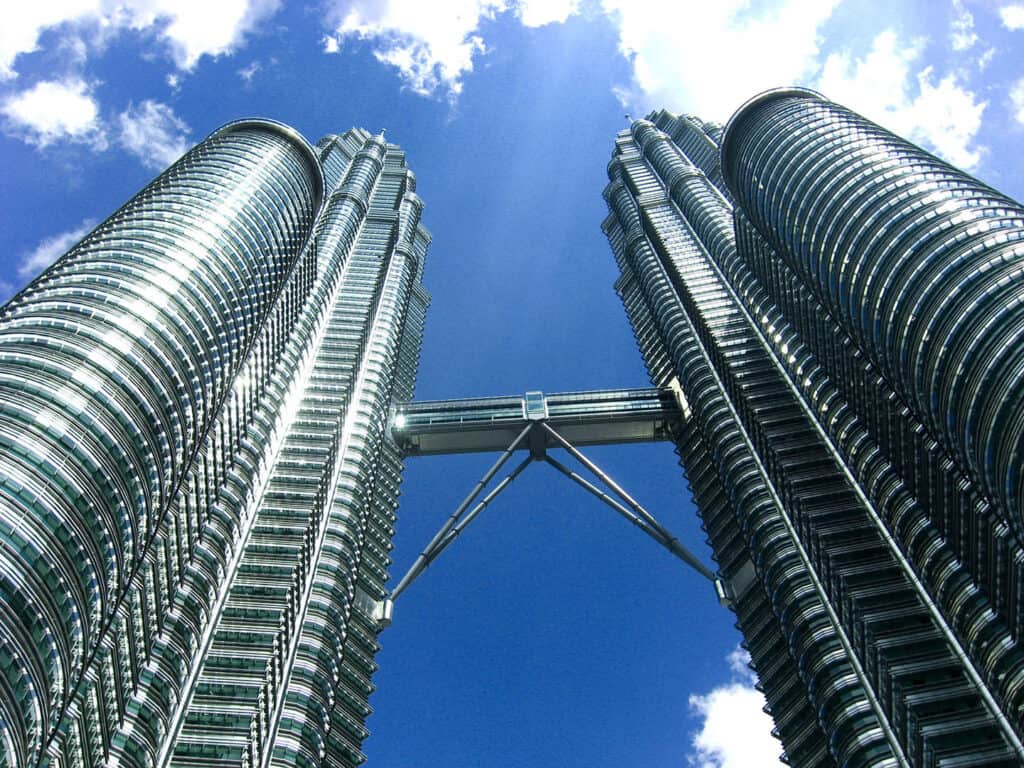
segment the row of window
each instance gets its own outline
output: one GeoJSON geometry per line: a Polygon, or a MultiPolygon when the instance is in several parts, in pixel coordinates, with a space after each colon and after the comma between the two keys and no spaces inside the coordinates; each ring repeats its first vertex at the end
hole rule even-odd
{"type": "MultiPolygon", "coordinates": [[[[787,475],[795,481],[801,474],[792,462],[801,455],[794,452],[788,421],[772,415],[787,398],[766,391],[763,375],[756,374],[749,368],[753,347],[746,351],[738,339],[730,342],[729,338],[745,325],[728,319],[728,313],[722,314],[730,302],[710,291],[708,286],[709,270],[699,268],[700,256],[698,251],[685,246],[686,238],[673,224],[673,217],[663,205],[656,208],[652,207],[655,196],[650,189],[650,176],[643,173],[641,168],[638,182],[633,185],[634,194],[644,194],[647,198],[646,210],[650,213],[651,224],[648,233],[650,240],[663,250],[672,269],[689,276],[681,278],[688,291],[692,291],[692,299],[700,309],[691,310],[691,317],[707,323],[708,330],[702,345],[719,372],[745,370],[744,375],[730,384],[728,375],[724,384],[742,416],[745,412],[743,429],[747,430],[769,474],[780,476],[787,475]],[[768,438],[765,429],[783,428],[785,436],[783,444],[768,438]],[[726,354],[719,352],[722,347],[731,351],[726,354]],[[718,333],[718,341],[712,339],[718,333]],[[766,405],[754,405],[763,401],[766,405]],[[686,253],[684,257],[680,258],[680,253],[686,253]],[[735,368],[738,363],[743,368],[735,368]]],[[[830,518],[821,516],[820,512],[813,512],[812,492],[826,490],[821,468],[815,467],[802,481],[807,484],[803,491],[797,483],[781,485],[787,508],[795,517],[794,523],[801,532],[801,539],[817,542],[812,552],[822,552],[822,575],[828,589],[834,595],[848,588],[857,563],[828,559],[823,553],[827,551],[840,552],[845,551],[857,557],[867,558],[868,549],[860,537],[855,544],[841,542],[853,542],[849,537],[859,530],[858,536],[867,533],[875,537],[875,549],[884,560],[888,556],[884,548],[879,548],[877,536],[870,522],[860,513],[861,523],[859,528],[851,528],[852,518],[848,515],[839,515],[844,521],[840,539],[833,532],[822,538],[814,532],[830,518]]],[[[867,732],[855,727],[851,732],[850,749],[866,750],[873,753],[881,746],[884,751],[885,745],[878,728],[869,726],[867,732]],[[874,734],[865,740],[862,736],[869,732],[874,734]]],[[[776,542],[786,540],[773,536],[751,550],[764,557],[764,563],[771,563],[776,572],[785,578],[793,578],[801,571],[798,564],[794,570],[787,570],[785,557],[773,555],[770,551],[765,554],[768,541],[776,542]]],[[[791,334],[787,339],[784,332],[773,329],[769,333],[769,342],[775,345],[777,352],[783,361],[794,363],[795,351],[798,347],[791,334]]],[[[907,722],[902,716],[902,710],[896,709],[890,714],[896,724],[900,741],[916,755],[921,754],[916,732],[902,730],[901,724],[907,722]]],[[[978,729],[976,746],[983,743],[1002,747],[999,735],[991,725],[985,729],[978,729]]],[[[648,272],[660,269],[651,262],[649,253],[644,257],[647,262],[634,261],[634,270],[637,275],[643,275],[643,283],[650,279],[648,272]]],[[[612,197],[612,211],[627,219],[636,217],[635,211],[629,211],[628,201],[617,205],[620,199],[612,197]]],[[[635,234],[623,251],[627,254],[632,251],[635,259],[641,259],[642,243],[635,234]]],[[[843,622],[851,633],[869,613],[855,613],[845,617],[843,622]]],[[[949,714],[959,708],[957,701],[964,701],[963,696],[970,696],[965,687],[950,694],[949,714]]],[[[867,673],[876,689],[884,687],[885,673],[869,668],[867,673]]],[[[651,313],[664,314],[661,304],[667,300],[658,297],[657,293],[650,293],[651,313]]],[[[841,720],[835,720],[829,729],[838,739],[839,729],[846,729],[841,720]]],[[[637,164],[633,162],[622,163],[631,176],[637,170],[637,164]]],[[[808,458],[813,461],[815,456],[825,455],[823,449],[810,450],[808,458]]],[[[694,346],[692,340],[683,345],[690,350],[688,357],[692,360],[694,346]]],[[[932,649],[938,659],[946,652],[940,646],[932,649]]],[[[734,484],[726,484],[730,494],[738,492],[739,487],[734,484]]],[[[869,604],[863,597],[859,602],[862,611],[867,611],[869,604]]],[[[911,696],[909,687],[897,697],[908,696],[904,701],[911,701],[911,696]]],[[[859,603],[844,602],[837,599],[837,604],[851,608],[859,603]]],[[[669,333],[668,344],[672,345],[678,332],[669,333]]],[[[689,379],[692,389],[699,391],[697,380],[689,379]]],[[[725,451],[724,446],[716,445],[716,451],[720,457],[725,451]]],[[[800,628],[800,623],[790,625],[789,634],[800,628]]],[[[809,743],[814,742],[821,746],[820,738],[813,738],[809,743]]],[[[689,199],[692,204],[700,200],[699,196],[689,199]]],[[[724,530],[736,528],[727,522],[724,530]]],[[[862,647],[859,654],[863,659],[866,649],[862,647]]],[[[881,578],[882,571],[875,568],[876,575],[881,578]]],[[[850,637],[866,637],[855,632],[850,637]]],[[[965,749],[972,748],[965,742],[961,746],[965,749]]],[[[698,401],[702,401],[701,395],[694,395],[698,401]]],[[[841,689],[836,689],[836,694],[842,696],[841,689]]],[[[783,583],[773,578],[769,580],[775,583],[783,583]]],[[[791,692],[795,689],[790,684],[787,689],[791,692]]],[[[818,685],[815,689],[823,691],[823,686],[818,685]]],[[[811,657],[803,656],[805,663],[811,657]]],[[[922,612],[918,603],[917,613],[922,612]]],[[[632,227],[642,227],[638,223],[632,227]]],[[[693,393],[688,389],[688,397],[693,393]]],[[[978,706],[975,698],[973,706],[978,706]]]]}

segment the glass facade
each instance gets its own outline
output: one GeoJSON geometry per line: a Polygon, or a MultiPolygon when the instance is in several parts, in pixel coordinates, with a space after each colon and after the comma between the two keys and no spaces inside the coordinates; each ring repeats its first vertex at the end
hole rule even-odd
{"type": "Polygon", "coordinates": [[[725,129],[692,117],[655,112],[618,135],[605,195],[610,212],[603,225],[622,273],[616,284],[654,384],[664,386],[677,376],[690,412],[677,445],[700,515],[788,761],[792,765],[1019,765],[1023,759],[1024,659],[1020,644],[1024,557],[1020,474],[1024,394],[1020,264],[1024,253],[1024,212],[1018,204],[846,109],[808,91],[786,90],[764,93],[741,108],[725,129]]]}
{"type": "Polygon", "coordinates": [[[230,124],[193,148],[0,310],[0,765],[354,765],[360,763],[376,645],[372,605],[383,596],[402,460],[386,429],[391,401],[411,399],[428,296],[420,281],[430,236],[419,222],[422,206],[400,148],[358,129],[310,144],[284,125],[255,119],[230,124]]]}

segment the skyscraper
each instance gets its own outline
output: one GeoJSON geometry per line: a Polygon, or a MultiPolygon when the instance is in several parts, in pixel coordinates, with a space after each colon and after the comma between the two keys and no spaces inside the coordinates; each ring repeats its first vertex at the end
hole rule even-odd
{"type": "Polygon", "coordinates": [[[790,89],[764,93],[744,105],[725,128],[661,110],[618,135],[605,195],[610,212],[603,225],[622,273],[616,284],[654,384],[679,384],[691,412],[676,444],[724,585],[788,760],[792,765],[1017,765],[1024,761],[1024,653],[1020,647],[1024,590],[1024,342],[1024,211],[1020,205],[861,117],[810,92],[790,89]]]}
{"type": "MultiPolygon", "coordinates": [[[[400,449],[388,434],[390,404],[411,399],[428,296],[420,281],[428,243],[414,181],[397,146],[357,129],[310,145],[282,124],[252,119],[226,126],[183,157],[4,307],[0,323],[0,750],[7,765],[351,765],[359,763],[400,472],[400,449]]],[[[726,129],[660,111],[620,134],[609,171],[607,232],[622,273],[617,285],[657,391],[591,392],[469,402],[493,426],[515,425],[510,446],[544,459],[556,426],[581,443],[674,437],[719,567],[720,594],[735,612],[790,763],[798,765],[1018,765],[1023,758],[1024,660],[1020,645],[1024,561],[1021,472],[1024,437],[1024,354],[1019,264],[1024,252],[1024,214],[1019,205],[863,119],[807,91],[762,94],[740,110],[726,129]],[[655,420],[645,427],[637,406],[645,401],[655,420]]],[[[461,402],[410,406],[410,421],[431,421],[433,448],[410,431],[405,450],[480,450],[479,423],[465,427],[461,402]],[[462,448],[438,436],[437,409],[456,413],[462,448]]],[[[651,522],[646,530],[685,560],[670,534],[651,522]]],[[[641,529],[647,512],[617,505],[641,529]]]]}
{"type": "Polygon", "coordinates": [[[260,119],[229,124],[187,153],[7,304],[0,318],[0,764],[27,765],[351,765],[359,762],[376,641],[373,607],[383,595],[401,459],[385,432],[390,401],[411,398],[428,295],[420,283],[429,236],[420,223],[421,203],[400,148],[360,129],[325,138],[314,148],[288,127],[260,119]]]}

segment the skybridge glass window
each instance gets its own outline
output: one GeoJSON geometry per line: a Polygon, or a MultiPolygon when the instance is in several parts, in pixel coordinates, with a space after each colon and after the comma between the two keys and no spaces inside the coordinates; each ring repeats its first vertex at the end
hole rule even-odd
{"type": "Polygon", "coordinates": [[[535,391],[526,393],[524,399],[524,407],[525,417],[531,421],[545,420],[548,416],[547,407],[543,392],[535,391]]]}

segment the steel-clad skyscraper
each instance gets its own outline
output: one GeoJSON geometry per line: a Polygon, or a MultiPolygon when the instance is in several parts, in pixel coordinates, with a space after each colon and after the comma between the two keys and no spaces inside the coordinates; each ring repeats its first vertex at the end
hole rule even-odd
{"type": "Polygon", "coordinates": [[[359,762],[376,642],[372,607],[383,595],[401,458],[386,433],[389,402],[412,397],[427,297],[420,280],[429,237],[421,225],[415,182],[398,147],[358,129],[323,139],[315,149],[284,125],[255,119],[227,125],[186,154],[12,300],[0,313],[0,758],[4,765],[351,765],[359,762]]]}
{"type": "Polygon", "coordinates": [[[1024,762],[1024,476],[1024,208],[846,109],[804,90],[779,90],[754,98],[725,127],[659,111],[620,134],[609,169],[607,233],[622,273],[617,285],[657,391],[626,390],[411,404],[389,425],[392,403],[411,400],[428,297],[420,283],[428,242],[414,180],[398,147],[359,129],[323,139],[314,149],[288,127],[262,119],[229,124],[188,153],[0,310],[0,760],[11,766],[350,766],[361,762],[377,632],[391,613],[385,581],[403,452],[430,454],[508,448],[411,568],[406,585],[532,460],[547,460],[709,578],[714,576],[629,496],[594,467],[627,508],[546,454],[559,446],[588,461],[571,445],[674,438],[717,561],[719,595],[734,610],[791,765],[997,766],[1024,762]],[[468,507],[507,458],[520,448],[530,455],[468,512],[468,507]]]}
{"type": "Polygon", "coordinates": [[[1018,765],[1024,758],[1024,655],[1020,647],[1024,590],[1024,463],[1024,212],[1020,205],[866,120],[808,91],[778,90],[755,97],[724,128],[660,111],[619,134],[609,170],[607,234],[622,272],[617,284],[653,382],[663,386],[677,378],[691,410],[677,448],[788,761],[795,765],[1018,765]]]}

